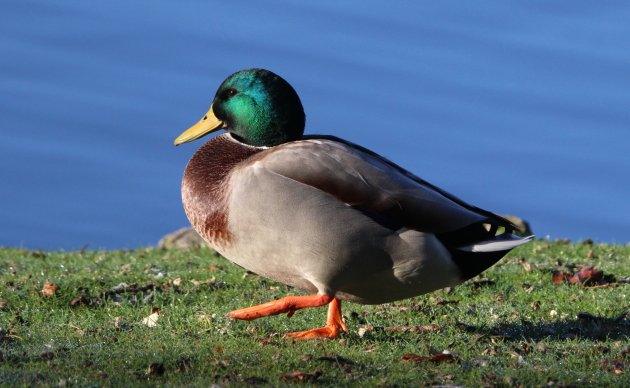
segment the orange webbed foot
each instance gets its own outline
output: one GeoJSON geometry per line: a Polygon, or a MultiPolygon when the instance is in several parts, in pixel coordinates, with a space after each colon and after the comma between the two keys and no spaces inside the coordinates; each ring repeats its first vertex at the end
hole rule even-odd
{"type": "Polygon", "coordinates": [[[341,309],[341,302],[338,298],[333,298],[329,305],[328,317],[326,326],[306,331],[296,332],[291,332],[286,334],[287,337],[295,339],[302,339],[306,340],[311,339],[334,339],[338,337],[341,331],[346,332],[348,331],[342,316],[341,309]]]}
{"type": "Polygon", "coordinates": [[[340,331],[340,327],[336,326],[329,326],[327,325],[323,327],[305,331],[295,332],[290,332],[285,334],[286,337],[296,339],[302,340],[317,339],[333,339],[338,338],[340,331]]]}

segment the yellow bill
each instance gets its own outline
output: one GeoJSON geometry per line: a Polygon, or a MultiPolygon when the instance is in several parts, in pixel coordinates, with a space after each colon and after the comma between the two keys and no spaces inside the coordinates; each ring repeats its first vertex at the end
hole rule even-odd
{"type": "Polygon", "coordinates": [[[174,142],[175,146],[195,140],[205,135],[224,128],[224,123],[216,117],[213,111],[212,105],[205,116],[197,123],[185,131],[176,138],[174,142]]]}

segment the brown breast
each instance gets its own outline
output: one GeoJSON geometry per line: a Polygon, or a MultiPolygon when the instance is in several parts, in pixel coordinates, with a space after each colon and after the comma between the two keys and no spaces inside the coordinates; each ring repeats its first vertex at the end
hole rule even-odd
{"type": "Polygon", "coordinates": [[[185,211],[191,223],[197,232],[215,247],[219,248],[228,246],[231,240],[231,234],[228,227],[228,200],[230,194],[228,184],[230,174],[240,163],[247,163],[249,158],[265,149],[247,146],[232,139],[229,134],[224,134],[208,141],[195,153],[189,162],[184,173],[182,184],[182,198],[185,211]]]}

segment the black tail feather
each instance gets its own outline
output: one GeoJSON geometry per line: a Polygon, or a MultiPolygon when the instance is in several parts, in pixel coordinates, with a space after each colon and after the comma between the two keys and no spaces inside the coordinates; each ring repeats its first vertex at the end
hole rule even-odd
{"type": "Polygon", "coordinates": [[[479,222],[454,231],[435,235],[444,245],[449,250],[452,259],[456,264],[460,270],[463,281],[469,279],[479,274],[497,262],[507,254],[512,249],[484,252],[475,252],[468,250],[459,248],[471,246],[481,242],[508,238],[509,240],[513,230],[501,224],[505,229],[502,234],[497,235],[499,225],[495,223],[489,223],[479,222]]]}

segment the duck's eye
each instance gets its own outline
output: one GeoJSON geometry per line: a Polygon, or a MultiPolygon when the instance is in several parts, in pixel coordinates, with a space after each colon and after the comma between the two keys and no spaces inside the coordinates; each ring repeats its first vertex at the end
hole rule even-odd
{"type": "Polygon", "coordinates": [[[237,90],[233,88],[228,88],[230,89],[226,89],[223,93],[224,98],[228,98],[233,96],[237,94],[238,92],[237,90]]]}

